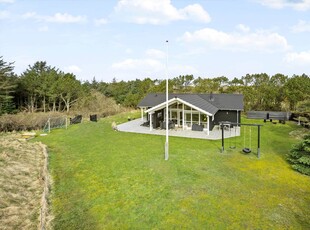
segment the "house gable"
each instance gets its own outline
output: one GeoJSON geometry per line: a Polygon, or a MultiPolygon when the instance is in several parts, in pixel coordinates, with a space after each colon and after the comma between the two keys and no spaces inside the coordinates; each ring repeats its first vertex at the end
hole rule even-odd
{"type": "MultiPolygon", "coordinates": [[[[198,106],[194,104],[198,104],[197,101],[193,101],[197,103],[191,103],[187,100],[181,99],[183,98],[174,97],[168,101],[168,105],[171,105],[177,102],[181,103],[188,106],[192,108],[209,116],[213,116],[215,114],[213,113],[208,112],[210,111],[205,110],[199,106],[198,106]]],[[[145,111],[147,113],[151,113],[164,108],[166,107],[166,101],[165,101],[145,111]]],[[[211,107],[213,112],[215,111],[216,113],[217,109],[216,108],[212,108],[212,105],[208,107],[211,107]]],[[[204,107],[206,107],[205,105],[204,107]]]]}

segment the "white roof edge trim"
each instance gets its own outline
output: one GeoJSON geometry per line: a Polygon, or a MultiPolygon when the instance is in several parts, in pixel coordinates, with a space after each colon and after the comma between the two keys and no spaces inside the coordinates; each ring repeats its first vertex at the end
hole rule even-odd
{"type": "Polygon", "coordinates": [[[193,108],[198,111],[203,113],[209,116],[213,116],[214,115],[210,113],[195,106],[179,98],[177,98],[178,101],[188,106],[193,108]]]}
{"type": "MultiPolygon", "coordinates": [[[[155,111],[162,107],[164,107],[166,105],[166,101],[164,102],[159,104],[155,106],[150,108],[150,109],[143,111],[146,113],[154,112],[155,111]]],[[[169,100],[168,101],[169,106],[171,104],[175,101],[176,101],[176,98],[173,98],[169,100]]]]}
{"type": "MultiPolygon", "coordinates": [[[[168,101],[169,106],[175,102],[180,102],[192,108],[209,116],[213,116],[214,115],[210,113],[195,106],[179,98],[173,98],[168,101]]],[[[153,107],[149,109],[144,111],[146,113],[154,112],[155,111],[161,108],[164,108],[165,104],[166,106],[166,101],[153,107]]]]}

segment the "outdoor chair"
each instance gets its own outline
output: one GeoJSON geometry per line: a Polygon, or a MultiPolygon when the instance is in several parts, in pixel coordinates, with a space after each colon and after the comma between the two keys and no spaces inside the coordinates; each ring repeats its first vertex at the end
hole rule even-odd
{"type": "Polygon", "coordinates": [[[203,131],[203,125],[195,124],[193,124],[192,127],[192,131],[203,131]]]}

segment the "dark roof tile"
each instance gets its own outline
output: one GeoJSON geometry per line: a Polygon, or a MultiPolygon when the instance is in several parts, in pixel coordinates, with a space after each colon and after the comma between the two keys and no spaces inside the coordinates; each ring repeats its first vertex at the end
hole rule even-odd
{"type": "MultiPolygon", "coordinates": [[[[169,94],[169,99],[174,98],[172,97],[177,97],[199,108],[212,114],[215,114],[219,110],[243,110],[243,95],[239,94],[169,94]]],[[[162,103],[166,101],[166,95],[163,93],[150,93],[143,99],[141,101],[138,105],[138,107],[145,107],[150,108],[162,103]]]]}

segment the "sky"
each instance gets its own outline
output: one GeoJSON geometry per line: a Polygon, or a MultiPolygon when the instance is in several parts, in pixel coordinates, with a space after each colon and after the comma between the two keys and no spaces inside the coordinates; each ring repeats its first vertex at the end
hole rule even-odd
{"type": "Polygon", "coordinates": [[[280,73],[290,76],[294,74],[310,74],[310,0],[144,0],[83,0],[0,0],[0,54],[6,62],[14,62],[14,72],[20,74],[37,61],[46,61],[48,65],[73,74],[81,81],[90,81],[94,78],[98,81],[110,82],[114,79],[126,81],[145,78],[158,79],[174,78],[180,75],[192,74],[196,77],[209,78],[225,76],[230,79],[239,78],[247,74],[266,73],[271,76],[280,73]]]}

